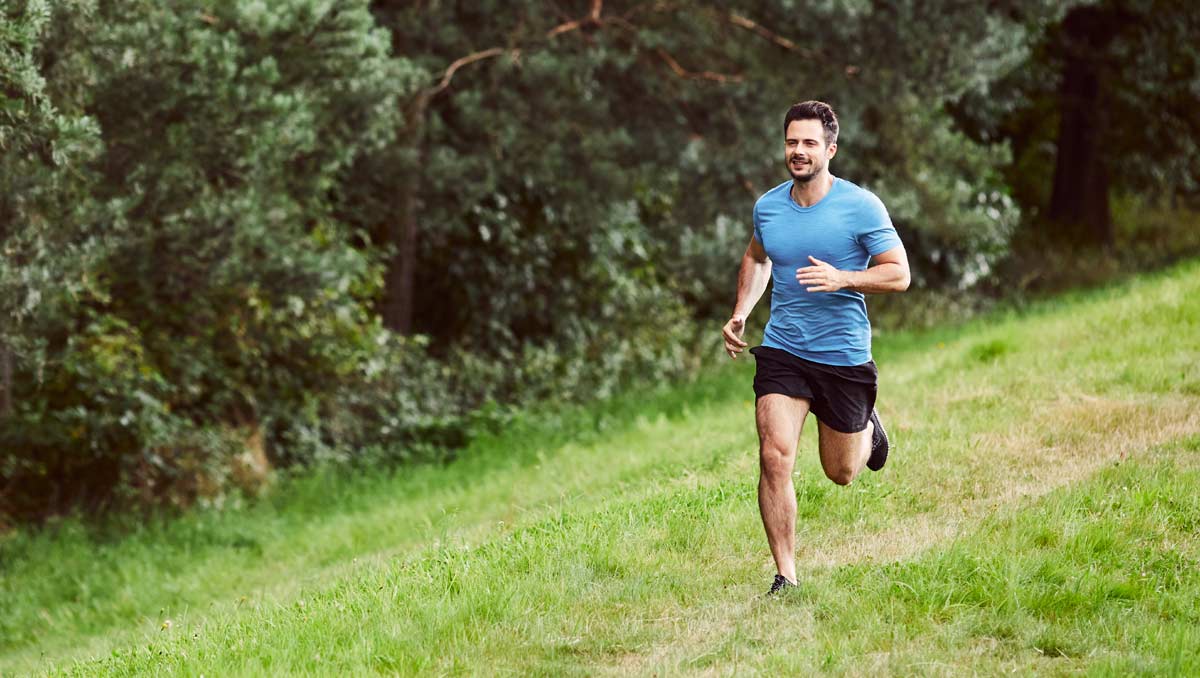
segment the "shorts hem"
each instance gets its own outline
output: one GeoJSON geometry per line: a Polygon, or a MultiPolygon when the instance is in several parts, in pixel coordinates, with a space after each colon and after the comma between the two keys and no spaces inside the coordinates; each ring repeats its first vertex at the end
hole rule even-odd
{"type": "Polygon", "coordinates": [[[840,433],[851,435],[865,431],[870,420],[868,419],[860,429],[856,431],[847,431],[821,417],[814,412],[814,416],[818,419],[819,422],[823,423],[830,428],[840,433]]]}

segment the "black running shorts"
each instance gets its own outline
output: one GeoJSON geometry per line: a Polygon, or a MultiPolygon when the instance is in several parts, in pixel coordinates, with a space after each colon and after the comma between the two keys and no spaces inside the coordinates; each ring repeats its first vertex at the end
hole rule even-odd
{"type": "Polygon", "coordinates": [[[832,366],[805,360],[784,350],[762,346],[749,349],[756,359],[756,372],[753,386],[757,398],[773,393],[808,399],[810,403],[810,411],[824,424],[842,433],[853,433],[865,430],[876,401],[878,372],[874,361],[854,366],[832,366]]]}

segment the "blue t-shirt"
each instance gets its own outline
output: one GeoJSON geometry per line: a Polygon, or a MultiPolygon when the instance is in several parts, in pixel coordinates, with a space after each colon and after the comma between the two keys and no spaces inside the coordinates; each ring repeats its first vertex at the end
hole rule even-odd
{"type": "Polygon", "coordinates": [[[761,243],[773,265],[772,273],[773,287],[770,318],[764,333],[763,345],[784,350],[807,360],[830,365],[845,366],[859,365],[871,361],[871,334],[864,294],[845,289],[834,292],[808,292],[796,279],[796,269],[813,265],[807,258],[811,255],[841,270],[865,270],[870,258],[898,246],[901,242],[882,202],[872,193],[848,181],[834,177],[831,189],[820,201],[809,207],[801,207],[791,197],[792,180],[770,190],[758,199],[753,210],[754,236],[761,243]]]}

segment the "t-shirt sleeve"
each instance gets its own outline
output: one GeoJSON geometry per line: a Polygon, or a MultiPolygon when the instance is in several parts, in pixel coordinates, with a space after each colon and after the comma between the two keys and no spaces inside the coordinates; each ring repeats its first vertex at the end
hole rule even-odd
{"type": "Polygon", "coordinates": [[[761,229],[761,222],[759,213],[758,204],[756,203],[753,209],[752,217],[753,223],[753,235],[760,245],[763,243],[763,239],[761,229]]]}
{"type": "Polygon", "coordinates": [[[859,231],[857,235],[858,241],[871,257],[880,254],[902,244],[883,203],[877,196],[870,193],[863,202],[859,231]]]}

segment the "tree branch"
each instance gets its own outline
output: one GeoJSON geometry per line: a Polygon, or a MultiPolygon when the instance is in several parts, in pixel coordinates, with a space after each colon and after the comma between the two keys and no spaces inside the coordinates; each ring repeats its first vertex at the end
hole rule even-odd
{"type": "Polygon", "coordinates": [[[455,73],[463,67],[482,60],[499,56],[506,53],[512,53],[514,57],[520,53],[519,49],[508,49],[496,47],[473,53],[460,58],[451,63],[444,72],[438,84],[422,93],[424,98],[431,98],[448,87],[455,73]]]}
{"type": "Polygon", "coordinates": [[[593,0],[591,9],[589,14],[586,18],[566,22],[550,30],[546,35],[547,38],[552,38],[560,34],[581,28],[587,24],[598,25],[602,23],[600,16],[602,8],[603,0],[593,0]]]}
{"type": "Polygon", "coordinates": [[[729,22],[751,31],[773,43],[788,50],[810,55],[810,51],[803,48],[793,41],[770,30],[749,18],[731,11],[726,17],[729,22]]]}
{"type": "Polygon", "coordinates": [[[692,72],[685,69],[668,53],[660,47],[656,52],[667,64],[674,73],[678,76],[687,79],[700,79],[723,83],[736,82],[740,82],[744,79],[742,75],[738,74],[725,74],[708,71],[692,72]]]}
{"type": "MultiPolygon", "coordinates": [[[[476,62],[508,54],[515,59],[521,54],[521,48],[510,48],[494,47],[461,57],[450,64],[443,73],[437,84],[421,93],[418,98],[427,101],[446,89],[457,71],[464,67],[476,62]]],[[[580,29],[590,25],[602,25],[601,13],[603,0],[593,0],[588,16],[582,18],[565,22],[554,27],[545,33],[545,39],[552,39],[564,33],[580,29]]]]}
{"type": "MultiPolygon", "coordinates": [[[[507,54],[515,59],[521,54],[521,48],[494,47],[464,56],[451,63],[443,73],[436,85],[423,91],[418,97],[418,108],[448,87],[457,71],[473,63],[507,54]]],[[[628,19],[641,5],[622,16],[602,17],[603,0],[593,0],[587,16],[561,23],[546,32],[543,38],[550,40],[566,33],[582,29],[588,26],[602,26],[607,23],[614,23],[632,31],[637,29],[628,19]]],[[[679,78],[705,80],[722,83],[741,82],[744,78],[739,74],[726,74],[709,71],[688,71],[671,55],[661,48],[655,52],[679,78]]],[[[729,13],[726,20],[750,30],[789,50],[809,53],[792,41],[772,32],[754,21],[736,13],[729,13]]],[[[673,6],[660,2],[651,9],[668,10],[673,6]]]]}

